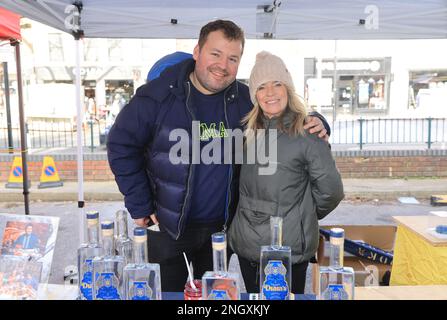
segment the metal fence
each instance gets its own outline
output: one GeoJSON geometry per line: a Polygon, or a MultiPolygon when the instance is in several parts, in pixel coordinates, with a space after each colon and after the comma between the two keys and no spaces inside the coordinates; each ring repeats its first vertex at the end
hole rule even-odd
{"type": "MultiPolygon", "coordinates": [[[[330,139],[330,144],[343,145],[357,145],[360,150],[367,145],[384,145],[388,144],[411,145],[425,145],[429,150],[435,143],[447,143],[447,118],[391,119],[382,119],[364,119],[330,122],[332,133],[330,139]]],[[[29,149],[50,148],[68,148],[77,146],[77,138],[76,125],[70,122],[56,122],[35,121],[27,123],[27,145],[29,149]]],[[[83,124],[83,145],[93,151],[104,145],[106,125],[104,121],[89,121],[83,124]]],[[[0,150],[8,150],[8,130],[3,125],[0,129],[0,150]]],[[[18,126],[12,129],[13,149],[20,149],[20,135],[18,126]]]]}
{"type": "Polygon", "coordinates": [[[358,145],[360,150],[366,145],[371,144],[398,144],[402,145],[409,144],[425,144],[429,150],[434,143],[443,143],[447,142],[447,118],[421,118],[415,119],[393,118],[379,119],[364,119],[340,121],[336,121],[333,125],[330,141],[333,144],[354,144],[358,145]]]}
{"type": "MultiPolygon", "coordinates": [[[[76,124],[69,121],[33,121],[26,124],[27,142],[28,149],[57,148],[71,148],[77,146],[77,131],[76,124]]],[[[89,148],[93,151],[105,143],[105,133],[106,125],[104,121],[92,120],[83,123],[82,131],[83,139],[83,146],[89,148]]],[[[8,134],[8,128],[2,126],[0,129],[0,150],[7,150],[10,146],[8,134]]],[[[12,147],[16,150],[20,148],[20,132],[18,127],[11,127],[12,139],[12,147]]]]}

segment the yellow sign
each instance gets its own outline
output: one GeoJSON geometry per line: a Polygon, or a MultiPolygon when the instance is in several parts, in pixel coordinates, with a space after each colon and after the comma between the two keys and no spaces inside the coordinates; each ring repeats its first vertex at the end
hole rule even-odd
{"type": "Polygon", "coordinates": [[[13,163],[10,172],[9,176],[8,181],[5,186],[7,188],[22,188],[23,184],[23,175],[22,162],[22,158],[20,157],[14,157],[13,163]]]}
{"type": "Polygon", "coordinates": [[[43,160],[43,164],[40,178],[40,182],[38,186],[39,190],[41,188],[45,188],[62,186],[63,184],[59,177],[55,164],[54,160],[53,158],[49,156],[45,156],[43,160]]]}

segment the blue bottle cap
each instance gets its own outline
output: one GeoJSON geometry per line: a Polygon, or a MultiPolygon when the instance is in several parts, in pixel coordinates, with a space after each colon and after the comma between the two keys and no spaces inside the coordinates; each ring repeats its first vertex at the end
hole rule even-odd
{"type": "Polygon", "coordinates": [[[330,231],[330,237],[339,238],[343,238],[344,236],[344,229],[340,228],[331,228],[330,231]]]}
{"type": "Polygon", "coordinates": [[[114,222],[112,221],[103,221],[101,224],[101,229],[107,230],[110,229],[114,229],[114,222]]]}
{"type": "Polygon", "coordinates": [[[134,230],[134,236],[146,236],[147,234],[146,228],[140,227],[136,227],[134,230]]]}
{"type": "Polygon", "coordinates": [[[447,234],[447,225],[440,225],[436,226],[436,232],[442,234],[447,234]]]}
{"type": "Polygon", "coordinates": [[[226,234],[222,232],[220,232],[212,234],[212,242],[217,243],[222,243],[226,241],[226,234]]]}
{"type": "Polygon", "coordinates": [[[97,211],[90,211],[86,212],[86,215],[87,219],[98,219],[99,217],[99,212],[97,211]]]}

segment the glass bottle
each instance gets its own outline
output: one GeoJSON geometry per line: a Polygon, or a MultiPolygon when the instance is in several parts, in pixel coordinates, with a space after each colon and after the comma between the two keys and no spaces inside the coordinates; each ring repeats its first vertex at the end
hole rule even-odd
{"type": "Polygon", "coordinates": [[[282,232],[283,218],[278,216],[270,216],[271,240],[271,246],[261,246],[260,263],[260,296],[261,300],[288,300],[291,288],[291,247],[282,245],[282,232]]]}
{"type": "Polygon", "coordinates": [[[116,254],[121,256],[126,259],[126,264],[133,262],[132,256],[133,250],[133,244],[132,239],[130,239],[128,235],[128,231],[127,210],[118,210],[115,215],[116,229],[115,246],[116,250],[116,254]]]}
{"type": "Polygon", "coordinates": [[[162,300],[161,287],[160,268],[159,264],[148,263],[147,244],[147,228],[137,227],[134,230],[134,246],[133,251],[134,263],[127,264],[124,270],[124,278],[125,294],[126,300],[162,300]]]}
{"type": "Polygon", "coordinates": [[[93,300],[123,300],[123,271],[125,264],[125,257],[115,255],[114,242],[114,221],[103,221],[101,225],[104,255],[93,259],[93,273],[94,277],[93,284],[93,300]]]}
{"type": "Polygon", "coordinates": [[[321,300],[350,300],[354,299],[355,275],[353,268],[343,266],[344,252],[344,229],[340,228],[332,228],[330,231],[330,253],[329,266],[325,267],[324,266],[320,267],[319,276],[319,289],[318,298],[321,300]]]}
{"type": "Polygon", "coordinates": [[[212,234],[213,264],[213,271],[206,271],[202,278],[202,300],[240,300],[240,287],[239,276],[237,273],[227,272],[227,247],[226,234],[222,232],[212,234]]]}
{"type": "Polygon", "coordinates": [[[92,289],[92,269],[93,271],[92,260],[94,257],[103,255],[103,250],[99,240],[99,211],[88,211],[86,214],[86,225],[87,243],[80,246],[77,253],[78,257],[77,261],[78,269],[78,274],[79,298],[83,300],[93,300],[92,289]]]}

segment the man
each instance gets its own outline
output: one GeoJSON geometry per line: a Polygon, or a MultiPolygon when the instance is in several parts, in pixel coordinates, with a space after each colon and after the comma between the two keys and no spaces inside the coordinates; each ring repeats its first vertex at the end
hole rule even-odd
{"type": "MultiPolygon", "coordinates": [[[[247,86],[235,81],[244,46],[244,35],[242,30],[231,21],[218,20],[209,23],[201,29],[198,43],[193,52],[193,59],[187,59],[163,71],[159,77],[140,87],[128,105],[123,108],[110,131],[107,145],[109,162],[119,188],[125,199],[125,204],[136,224],[140,226],[153,225],[148,228],[148,253],[150,262],[161,264],[162,291],[182,291],[187,277],[187,272],[182,253],[186,253],[193,265],[195,278],[200,279],[205,271],[212,270],[211,234],[227,229],[237,204],[238,186],[237,167],[229,164],[194,164],[188,163],[172,164],[169,159],[170,149],[177,143],[168,138],[174,129],[184,129],[192,135],[194,121],[200,121],[200,128],[242,129],[241,120],[250,110],[252,106],[247,86]]],[[[320,137],[325,137],[327,132],[318,118],[310,117],[310,121],[305,128],[311,133],[318,132],[320,137]]],[[[223,138],[201,135],[199,144],[201,150],[214,140],[223,138]]]]}
{"type": "Polygon", "coordinates": [[[25,228],[25,233],[20,236],[16,239],[14,243],[14,247],[17,249],[34,249],[38,248],[39,244],[39,238],[33,232],[33,228],[32,224],[27,224],[25,228]]]}

